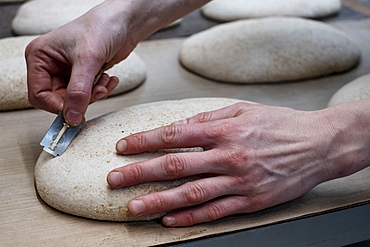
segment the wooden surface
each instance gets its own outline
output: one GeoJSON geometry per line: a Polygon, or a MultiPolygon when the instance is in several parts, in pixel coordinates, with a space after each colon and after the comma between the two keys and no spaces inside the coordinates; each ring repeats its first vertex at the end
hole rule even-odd
{"type": "MultiPolygon", "coordinates": [[[[298,219],[358,205],[370,202],[370,168],[351,176],[322,184],[318,186],[304,196],[291,202],[253,214],[233,216],[209,223],[185,228],[165,228],[157,221],[122,223],[96,221],[67,215],[51,208],[38,198],[34,186],[34,165],[42,149],[39,143],[55,116],[39,110],[31,109],[22,111],[0,112],[0,164],[1,168],[0,181],[0,246],[69,246],[106,245],[141,246],[156,245],[216,235],[286,221],[298,219]]],[[[90,107],[87,115],[88,119],[128,106],[146,102],[195,97],[217,96],[243,99],[273,105],[287,106],[303,110],[315,110],[324,108],[332,94],[341,86],[357,77],[370,72],[370,33],[368,28],[370,21],[362,19],[357,21],[333,22],[332,25],[342,30],[352,37],[362,50],[362,61],[356,68],[348,72],[323,78],[296,82],[274,84],[244,85],[225,84],[208,80],[188,72],[179,65],[177,56],[182,39],[171,39],[141,42],[136,50],[146,63],[148,71],[148,79],[142,86],[126,94],[98,102],[90,107]]]]}

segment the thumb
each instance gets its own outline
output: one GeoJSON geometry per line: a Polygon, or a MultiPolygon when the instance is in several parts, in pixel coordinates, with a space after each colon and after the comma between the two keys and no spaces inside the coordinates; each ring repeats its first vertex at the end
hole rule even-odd
{"type": "Polygon", "coordinates": [[[82,122],[91,98],[92,90],[92,86],[95,76],[99,71],[101,67],[98,63],[88,66],[81,64],[73,64],[70,80],[66,92],[63,111],[65,120],[69,125],[74,126],[78,125],[82,122]]]}

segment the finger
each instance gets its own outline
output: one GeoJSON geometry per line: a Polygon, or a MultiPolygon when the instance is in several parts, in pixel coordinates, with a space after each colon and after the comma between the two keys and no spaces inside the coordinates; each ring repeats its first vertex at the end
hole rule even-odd
{"type": "Polygon", "coordinates": [[[243,196],[228,196],[219,198],[196,207],[192,207],[187,209],[170,213],[163,217],[162,221],[164,225],[173,227],[188,226],[198,224],[200,223],[213,221],[230,215],[241,213],[247,213],[255,211],[254,208],[250,208],[248,198],[243,196]]]}
{"type": "Polygon", "coordinates": [[[215,151],[212,150],[204,152],[197,152],[185,153],[169,154],[153,159],[130,164],[113,170],[108,174],[107,179],[108,184],[113,188],[120,188],[142,183],[156,181],[169,180],[186,177],[199,174],[221,174],[225,172],[224,166],[220,164],[215,155],[214,156],[215,151]]]}
{"type": "Polygon", "coordinates": [[[115,88],[116,88],[119,83],[119,78],[115,76],[111,76],[110,79],[110,80],[106,87],[108,90],[108,95],[110,95],[115,88]]]}
{"type": "Polygon", "coordinates": [[[62,96],[54,92],[52,85],[52,79],[48,71],[36,61],[31,60],[27,60],[27,79],[28,97],[30,104],[36,108],[42,109],[53,113],[57,113],[63,108],[63,104],[64,100],[62,96]]]}
{"type": "Polygon", "coordinates": [[[99,100],[104,99],[108,96],[108,91],[106,87],[99,85],[95,85],[97,86],[94,86],[91,99],[89,103],[91,104],[99,100]]]}
{"type": "Polygon", "coordinates": [[[106,87],[110,80],[110,76],[105,73],[104,72],[98,81],[94,86],[93,84],[92,94],[91,101],[90,99],[90,104],[96,102],[96,101],[104,98],[107,96],[108,90],[106,87]]]}
{"type": "MultiPolygon", "coordinates": [[[[203,123],[218,120],[230,118],[239,116],[242,112],[243,108],[242,109],[242,104],[244,108],[247,103],[238,103],[223,108],[211,111],[205,112],[200,113],[192,117],[190,117],[185,120],[180,120],[173,123],[174,124],[199,123],[203,123]]],[[[255,106],[255,104],[250,104],[251,106],[255,106]]]]}
{"type": "Polygon", "coordinates": [[[182,185],[169,190],[149,194],[144,196],[138,197],[130,201],[128,205],[129,210],[133,215],[138,216],[147,215],[179,208],[187,207],[203,203],[213,199],[230,193],[229,189],[233,187],[229,186],[234,182],[229,177],[223,176],[218,176],[202,179],[201,179],[186,183],[182,185]]]}
{"type": "Polygon", "coordinates": [[[86,112],[89,103],[90,103],[92,91],[92,85],[95,76],[101,68],[101,64],[97,62],[94,63],[89,66],[83,63],[78,63],[73,65],[72,70],[70,81],[67,88],[65,100],[64,105],[64,117],[68,124],[75,126],[81,123],[86,112]]]}
{"type": "Polygon", "coordinates": [[[99,81],[97,83],[93,88],[92,95],[90,102],[90,104],[91,104],[99,100],[107,98],[114,89],[118,84],[118,82],[119,82],[117,77],[109,77],[109,75],[105,74],[103,74],[99,81]]]}
{"type": "Polygon", "coordinates": [[[133,134],[124,138],[117,142],[116,147],[118,153],[127,154],[131,154],[154,150],[170,148],[206,147],[211,145],[216,136],[213,131],[215,127],[213,124],[202,123],[204,124],[175,125],[169,125],[152,130],[133,134]]]}

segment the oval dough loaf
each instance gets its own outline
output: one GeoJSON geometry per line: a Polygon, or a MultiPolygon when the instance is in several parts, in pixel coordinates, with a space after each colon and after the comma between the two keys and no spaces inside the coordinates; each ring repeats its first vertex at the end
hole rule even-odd
{"type": "MultiPolygon", "coordinates": [[[[163,213],[140,217],[135,217],[129,213],[126,206],[130,199],[142,195],[171,188],[179,185],[189,180],[153,182],[121,189],[111,189],[106,182],[106,177],[109,171],[128,164],[157,157],[165,154],[165,151],[132,155],[117,155],[115,149],[115,145],[118,140],[129,134],[147,130],[170,124],[174,121],[187,118],[200,112],[218,109],[240,101],[235,99],[215,98],[198,98],[175,101],[165,101],[139,105],[126,108],[120,111],[111,113],[87,122],[71,143],[67,150],[62,156],[54,157],[46,152],[42,152],[35,167],[35,178],[37,191],[43,200],[51,206],[66,213],[94,219],[114,221],[123,221],[146,220],[157,218],[163,215],[163,213]]],[[[202,151],[197,148],[181,149],[175,151],[202,151]]],[[[176,150],[168,150],[169,153],[176,150]]]]}
{"type": "MultiPolygon", "coordinates": [[[[22,35],[38,35],[47,33],[79,17],[95,6],[104,1],[102,0],[32,0],[21,5],[16,14],[12,22],[12,29],[15,34],[22,35]]],[[[180,23],[182,19],[180,19],[169,25],[170,26],[174,26],[180,23]]]]}
{"type": "Polygon", "coordinates": [[[351,102],[361,100],[370,97],[370,74],[366,74],[352,81],[345,85],[336,92],[331,98],[328,104],[328,107],[351,102]]]}
{"type": "MultiPolygon", "coordinates": [[[[38,36],[21,36],[2,39],[0,41],[0,74],[0,111],[21,109],[30,108],[31,106],[28,101],[27,84],[27,76],[26,63],[24,57],[24,51],[27,44],[38,36]]],[[[146,66],[144,62],[134,51],[127,59],[121,62],[106,72],[108,74],[117,76],[120,80],[120,82],[111,95],[114,95],[126,92],[138,86],[146,80],[146,66]]]]}
{"type": "Polygon", "coordinates": [[[242,19],[263,17],[276,16],[292,16],[310,18],[318,18],[336,14],[341,10],[341,0],[335,0],[282,0],[278,1],[274,0],[214,0],[202,7],[202,12],[206,17],[220,21],[232,21],[242,19]]]}
{"type": "Polygon", "coordinates": [[[12,22],[12,28],[13,32],[19,35],[35,35],[44,34],[53,30],[77,18],[87,12],[88,10],[104,1],[102,0],[77,0],[79,1],[71,0],[34,0],[23,3],[18,10],[12,22]]]}
{"type": "Polygon", "coordinates": [[[273,82],[304,79],[322,76],[347,70],[358,64],[360,57],[360,51],[356,44],[341,32],[326,24],[316,21],[290,17],[273,17],[257,19],[236,21],[231,23],[222,24],[189,37],[184,41],[180,50],[180,61],[184,67],[203,76],[225,82],[244,83],[273,82]]]}

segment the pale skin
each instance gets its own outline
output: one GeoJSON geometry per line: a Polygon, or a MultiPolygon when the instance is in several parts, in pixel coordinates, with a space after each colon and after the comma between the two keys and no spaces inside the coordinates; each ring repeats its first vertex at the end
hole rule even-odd
{"type": "MultiPolygon", "coordinates": [[[[352,174],[370,165],[370,122],[369,99],[317,111],[299,111],[287,108],[245,103],[240,103],[215,111],[203,113],[161,128],[128,136],[117,142],[117,152],[123,155],[168,148],[187,147],[202,147],[204,152],[169,154],[163,157],[132,164],[115,169],[108,174],[107,181],[112,188],[119,188],[151,181],[168,180],[200,174],[207,176],[172,189],[147,195],[132,199],[128,206],[131,213],[138,216],[172,210],[161,219],[166,226],[187,226],[218,219],[232,214],[253,212],[295,199],[322,182],[352,174]]],[[[93,78],[105,61],[112,65],[127,57],[139,41],[153,32],[207,2],[203,1],[138,1],[108,0],[80,18],[32,42],[27,48],[26,53],[30,102],[36,107],[55,113],[63,109],[67,121],[73,125],[81,123],[88,104],[108,96],[118,82],[117,78],[104,75],[95,86],[91,86],[93,78]],[[147,18],[138,18],[144,13],[147,18]]]]}

